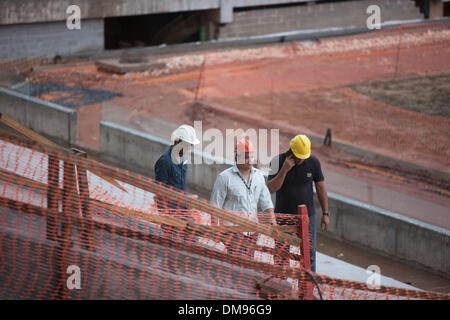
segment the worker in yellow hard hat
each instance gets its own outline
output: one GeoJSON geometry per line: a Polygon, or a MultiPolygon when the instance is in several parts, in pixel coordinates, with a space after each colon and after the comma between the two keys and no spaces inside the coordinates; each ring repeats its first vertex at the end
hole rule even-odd
{"type": "MultiPolygon", "coordinates": [[[[266,217],[268,217],[271,224],[276,225],[276,218],[274,214],[274,208],[270,193],[267,187],[262,171],[254,167],[256,160],[256,148],[248,138],[242,138],[235,145],[235,164],[231,167],[222,171],[217,177],[213,187],[210,199],[210,203],[219,208],[227,210],[241,217],[254,222],[259,222],[258,213],[259,208],[264,212],[266,217]]],[[[242,234],[233,233],[231,243],[227,244],[228,253],[243,255],[251,251],[239,245],[243,238],[250,242],[256,244],[258,235],[253,232],[245,232],[242,234]]],[[[228,221],[221,221],[213,220],[214,224],[226,226],[233,226],[234,224],[228,221]]]]}
{"type": "Polygon", "coordinates": [[[271,193],[276,193],[275,213],[297,214],[298,206],[302,204],[306,205],[310,222],[309,227],[311,250],[311,270],[315,272],[315,257],[316,235],[315,220],[316,218],[313,197],[313,181],[315,186],[319,202],[322,208],[321,227],[322,231],[328,230],[329,221],[328,200],[322,171],[320,162],[315,156],[311,155],[311,141],[306,135],[300,134],[294,137],[290,142],[290,147],[288,151],[277,156],[271,161],[271,171],[269,174],[267,186],[271,193]]]}

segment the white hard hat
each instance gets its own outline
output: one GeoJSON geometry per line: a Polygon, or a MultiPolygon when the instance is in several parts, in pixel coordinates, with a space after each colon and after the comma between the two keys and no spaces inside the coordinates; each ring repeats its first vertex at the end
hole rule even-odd
{"type": "Polygon", "coordinates": [[[189,125],[184,124],[179,127],[175,130],[173,132],[171,136],[171,140],[174,141],[178,140],[182,140],[190,144],[197,144],[201,142],[197,139],[195,131],[193,127],[189,125]]]}

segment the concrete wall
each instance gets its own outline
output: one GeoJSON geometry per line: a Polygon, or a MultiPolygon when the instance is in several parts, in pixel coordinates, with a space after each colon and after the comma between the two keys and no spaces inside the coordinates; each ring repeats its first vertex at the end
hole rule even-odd
{"type": "Polygon", "coordinates": [[[51,55],[71,55],[80,52],[96,52],[103,49],[104,45],[104,25],[102,19],[82,20],[80,29],[69,30],[65,22],[59,22],[37,23],[30,25],[25,24],[0,26],[0,60],[41,57],[51,55]]]}
{"type": "Polygon", "coordinates": [[[27,96],[23,94],[10,90],[4,88],[0,88],[0,112],[12,118],[21,124],[45,136],[62,145],[75,144],[77,140],[77,114],[74,110],[39,99],[27,96]]]}
{"type": "MultiPolygon", "coordinates": [[[[354,200],[332,193],[328,191],[329,207],[331,214],[329,229],[324,235],[338,240],[347,242],[370,250],[393,259],[427,268],[431,271],[449,278],[450,274],[450,231],[442,228],[437,227],[385,210],[354,200]]],[[[320,227],[321,209],[317,197],[315,197],[316,219],[316,225],[320,227]]]]}
{"type": "MultiPolygon", "coordinates": [[[[347,152],[353,154],[369,159],[386,163],[394,168],[405,169],[418,172],[427,173],[435,176],[444,178],[450,181],[450,172],[448,172],[424,166],[410,162],[384,155],[379,153],[364,149],[358,147],[350,144],[340,142],[333,140],[332,144],[339,149],[347,152]]],[[[316,143],[322,146],[324,138],[318,136],[308,135],[313,144],[316,143]]]]}
{"type": "Polygon", "coordinates": [[[379,6],[381,10],[381,22],[404,20],[423,19],[420,9],[415,7],[413,1],[409,0],[381,0],[375,2],[371,0],[365,0],[361,1],[343,1],[332,3],[327,3],[307,4],[295,6],[259,8],[252,8],[252,10],[241,11],[237,10],[233,13],[233,23],[228,24],[220,27],[219,32],[219,39],[246,37],[301,30],[316,29],[322,29],[336,27],[366,27],[366,21],[369,16],[366,12],[369,5],[375,4],[379,6]]]}
{"type": "MultiPolygon", "coordinates": [[[[332,215],[330,229],[325,235],[333,238],[351,243],[394,259],[421,266],[429,269],[433,272],[450,278],[450,268],[449,264],[450,252],[450,231],[430,225],[338,195],[328,192],[329,206],[332,215]]],[[[110,122],[100,122],[100,141],[102,157],[117,164],[149,176],[154,176],[154,164],[159,156],[167,149],[170,143],[157,137],[141,133],[110,122]]],[[[215,164],[213,165],[190,165],[188,177],[188,191],[198,193],[208,199],[217,174],[231,164],[215,164]]],[[[318,224],[320,227],[321,208],[315,196],[318,224]]]]}

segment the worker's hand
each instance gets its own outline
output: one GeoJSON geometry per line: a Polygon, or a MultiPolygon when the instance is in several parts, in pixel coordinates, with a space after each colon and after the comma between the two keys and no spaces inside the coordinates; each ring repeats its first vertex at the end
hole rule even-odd
{"type": "Polygon", "coordinates": [[[287,157],[284,162],[283,165],[282,169],[286,171],[284,172],[289,172],[295,164],[294,156],[292,155],[291,155],[287,157]]]}
{"type": "Polygon", "coordinates": [[[321,229],[322,231],[326,231],[328,230],[329,222],[329,216],[323,215],[322,214],[321,225],[321,229]]]}

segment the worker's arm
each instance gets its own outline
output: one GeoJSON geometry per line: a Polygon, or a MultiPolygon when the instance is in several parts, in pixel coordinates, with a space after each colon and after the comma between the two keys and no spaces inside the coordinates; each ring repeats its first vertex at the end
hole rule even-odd
{"type": "MultiPolygon", "coordinates": [[[[322,209],[322,212],[328,212],[328,199],[324,181],[317,181],[319,182],[315,182],[316,191],[318,198],[320,204],[322,209]]],[[[321,222],[321,228],[324,232],[328,229],[329,221],[329,216],[322,215],[321,222]]]]}
{"type": "Polygon", "coordinates": [[[286,175],[291,169],[295,164],[293,155],[289,155],[291,156],[287,157],[277,175],[268,181],[267,186],[270,193],[274,193],[279,190],[282,186],[285,179],[286,175]]]}
{"type": "Polygon", "coordinates": [[[164,160],[160,158],[156,163],[154,168],[155,172],[155,180],[159,182],[161,182],[166,185],[168,185],[169,176],[170,172],[170,167],[164,160]]]}
{"type": "MultiPolygon", "coordinates": [[[[157,161],[154,168],[155,174],[155,180],[162,183],[167,186],[168,186],[169,174],[170,167],[165,163],[163,159],[159,158],[157,161]]],[[[169,204],[168,205],[167,199],[164,199],[164,197],[159,198],[157,195],[155,198],[158,208],[162,210],[167,209],[169,204]]]]}
{"type": "Polygon", "coordinates": [[[267,215],[271,217],[271,224],[273,225],[277,225],[276,216],[275,218],[274,210],[275,209],[271,208],[264,211],[267,215]]]}
{"type": "MultiPolygon", "coordinates": [[[[219,175],[216,179],[213,188],[210,199],[210,203],[221,209],[223,209],[225,201],[227,194],[227,180],[225,176],[221,175],[219,175]]],[[[220,225],[220,220],[213,216],[211,216],[211,221],[212,225],[220,225]]]]}

